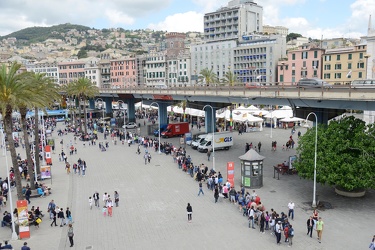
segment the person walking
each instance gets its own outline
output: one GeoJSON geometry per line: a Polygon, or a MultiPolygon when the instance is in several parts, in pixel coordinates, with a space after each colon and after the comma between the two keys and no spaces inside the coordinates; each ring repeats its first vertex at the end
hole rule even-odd
{"type": "Polygon", "coordinates": [[[188,203],[186,208],[188,217],[188,222],[190,223],[192,220],[192,211],[193,213],[192,206],[189,204],[191,203],[188,203]]]}
{"type": "Polygon", "coordinates": [[[369,247],[370,250],[375,250],[375,235],[374,235],[370,244],[369,247]]]}
{"type": "Polygon", "coordinates": [[[288,214],[289,219],[291,217],[293,221],[294,219],[294,209],[295,205],[291,200],[288,204],[289,211],[288,214]]]}
{"type": "Polygon", "coordinates": [[[262,145],[260,141],[259,140],[258,147],[258,151],[260,152],[261,151],[261,147],[262,145]]]}
{"type": "Polygon", "coordinates": [[[281,221],[278,221],[277,225],[276,223],[275,232],[276,236],[277,244],[282,244],[280,243],[281,237],[281,231],[283,230],[282,227],[281,221]]]}
{"type": "Polygon", "coordinates": [[[31,203],[30,199],[31,193],[31,188],[28,188],[25,194],[25,198],[28,202],[29,205],[31,203]]]}
{"type": "Polygon", "coordinates": [[[117,208],[119,204],[119,195],[117,191],[115,191],[114,194],[115,204],[117,208]]]}
{"type": "Polygon", "coordinates": [[[291,247],[293,243],[294,231],[294,229],[290,223],[289,228],[289,232],[287,233],[289,233],[288,237],[289,241],[289,246],[291,247]]]}
{"type": "Polygon", "coordinates": [[[58,213],[57,217],[60,219],[61,219],[60,227],[64,227],[62,226],[65,225],[65,218],[63,209],[62,207],[58,213]]]}
{"type": "Polygon", "coordinates": [[[208,149],[207,154],[208,161],[210,161],[211,151],[211,149],[208,149]]]}
{"type": "Polygon", "coordinates": [[[199,197],[201,193],[204,195],[202,182],[200,180],[199,185],[199,190],[198,195],[199,197]]]}
{"type": "Polygon", "coordinates": [[[73,247],[74,245],[74,241],[73,236],[74,238],[74,232],[72,224],[69,224],[68,231],[67,235],[68,235],[69,240],[70,244],[70,247],[73,247]]]}
{"type": "Polygon", "coordinates": [[[53,217],[53,211],[55,211],[56,207],[55,202],[54,204],[54,200],[51,200],[51,201],[48,205],[47,211],[50,213],[50,218],[52,221],[53,217]]]}
{"type": "Polygon", "coordinates": [[[311,234],[310,235],[310,238],[312,238],[312,234],[315,222],[312,216],[311,215],[307,221],[307,235],[311,234]]]}
{"type": "Polygon", "coordinates": [[[100,204],[99,206],[99,193],[97,192],[95,192],[93,196],[94,201],[95,205],[95,206],[99,208],[100,204]]]}
{"type": "Polygon", "coordinates": [[[217,186],[216,185],[214,192],[215,203],[217,203],[219,196],[219,190],[217,186]]]}
{"type": "Polygon", "coordinates": [[[30,250],[30,247],[27,246],[27,242],[24,242],[23,246],[22,246],[21,250],[30,250]]]}
{"type": "Polygon", "coordinates": [[[53,220],[51,224],[51,228],[54,223],[56,227],[57,226],[56,221],[57,214],[54,208],[50,213],[52,214],[52,218],[53,220]]]}
{"type": "Polygon", "coordinates": [[[317,223],[316,222],[316,227],[318,239],[318,242],[321,243],[322,238],[322,234],[324,226],[324,222],[323,222],[321,217],[319,217],[319,219],[317,223]]]}
{"type": "Polygon", "coordinates": [[[71,212],[69,208],[70,207],[67,207],[65,212],[66,218],[66,223],[64,224],[68,224],[68,221],[70,225],[71,224],[73,223],[71,212]]]}
{"type": "Polygon", "coordinates": [[[92,199],[93,201],[92,197],[89,197],[89,203],[90,211],[92,208],[92,199]]]}
{"type": "Polygon", "coordinates": [[[112,217],[112,213],[113,203],[111,199],[112,198],[108,198],[106,205],[108,210],[108,216],[112,217]]]}
{"type": "Polygon", "coordinates": [[[145,166],[147,163],[148,157],[148,153],[146,152],[144,155],[145,166]]]}

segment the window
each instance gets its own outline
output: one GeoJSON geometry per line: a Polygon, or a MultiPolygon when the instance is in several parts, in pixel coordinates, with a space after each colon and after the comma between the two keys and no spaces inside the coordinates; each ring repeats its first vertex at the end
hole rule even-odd
{"type": "Polygon", "coordinates": [[[323,58],[326,58],[323,60],[327,61],[331,61],[331,56],[329,55],[327,55],[323,58]]]}
{"type": "Polygon", "coordinates": [[[337,61],[341,60],[340,59],[340,55],[337,55],[336,58],[337,61]]]}
{"type": "Polygon", "coordinates": [[[362,78],[362,72],[358,72],[358,78],[362,78]]]}
{"type": "Polygon", "coordinates": [[[325,73],[324,75],[324,79],[330,79],[330,73],[325,73]]]}
{"type": "Polygon", "coordinates": [[[348,54],[348,60],[352,60],[352,54],[348,54]]]}
{"type": "Polygon", "coordinates": [[[334,78],[337,79],[341,79],[341,73],[335,73],[335,74],[334,78]]]}
{"type": "Polygon", "coordinates": [[[292,76],[295,76],[295,70],[292,70],[292,76]]]}
{"type": "Polygon", "coordinates": [[[341,64],[335,64],[335,70],[341,69],[341,64]]]}
{"type": "Polygon", "coordinates": [[[364,63],[362,62],[358,63],[357,64],[357,68],[364,68],[364,63]]]}
{"type": "Polygon", "coordinates": [[[352,69],[352,63],[348,63],[348,69],[352,69]]]}
{"type": "Polygon", "coordinates": [[[295,54],[293,52],[292,56],[292,60],[295,60],[295,54]]]}
{"type": "Polygon", "coordinates": [[[314,58],[318,58],[318,51],[314,51],[314,58]]]}
{"type": "Polygon", "coordinates": [[[308,53],[309,52],[306,51],[302,52],[301,57],[303,59],[307,59],[308,57],[308,53]]]}

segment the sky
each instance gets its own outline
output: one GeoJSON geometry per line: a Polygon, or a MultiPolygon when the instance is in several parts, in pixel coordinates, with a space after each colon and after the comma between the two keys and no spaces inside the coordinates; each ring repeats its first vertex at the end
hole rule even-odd
{"type": "MultiPolygon", "coordinates": [[[[0,0],[0,35],[6,35],[24,28],[35,26],[48,26],[65,23],[78,24],[100,29],[105,28],[146,29],[162,30],[170,32],[181,32],[196,31],[203,32],[203,19],[204,13],[212,12],[221,7],[227,6],[228,0],[0,0]]],[[[372,22],[375,29],[375,0],[370,0],[253,0],[259,5],[263,6],[263,24],[275,26],[279,25],[289,28],[289,32],[299,33],[304,36],[318,39],[343,37],[350,38],[359,38],[367,33],[369,15],[372,14],[372,22]]]]}

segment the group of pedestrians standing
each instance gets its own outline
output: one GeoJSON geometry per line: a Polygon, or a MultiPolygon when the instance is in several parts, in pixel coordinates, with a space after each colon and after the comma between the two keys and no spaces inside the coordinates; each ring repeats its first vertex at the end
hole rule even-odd
{"type": "MultiPolygon", "coordinates": [[[[103,194],[102,199],[104,206],[103,204],[102,210],[103,216],[107,216],[112,217],[113,213],[113,208],[114,204],[117,208],[119,205],[119,193],[116,191],[114,191],[114,202],[108,193],[106,192],[103,194]]],[[[99,193],[96,191],[91,198],[91,195],[89,198],[89,206],[90,210],[92,210],[93,202],[94,200],[94,203],[95,207],[100,208],[99,199],[99,193]]]]}

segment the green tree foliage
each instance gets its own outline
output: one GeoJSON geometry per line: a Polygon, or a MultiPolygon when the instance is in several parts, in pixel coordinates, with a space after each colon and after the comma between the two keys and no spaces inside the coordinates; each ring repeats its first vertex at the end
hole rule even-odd
{"type": "Polygon", "coordinates": [[[289,33],[286,38],[287,40],[287,42],[291,40],[296,39],[298,37],[302,37],[302,35],[298,33],[289,33]]]}
{"type": "MultiPolygon", "coordinates": [[[[332,121],[328,126],[318,125],[317,167],[317,182],[333,186],[337,186],[349,191],[370,188],[375,188],[375,173],[374,169],[375,163],[375,128],[374,123],[368,126],[361,120],[351,116],[338,121],[332,121]]],[[[300,158],[296,165],[299,175],[304,178],[313,179],[314,167],[315,133],[315,127],[307,131],[299,140],[299,145],[297,149],[300,158]]]]}
{"type": "Polygon", "coordinates": [[[221,79],[222,84],[229,86],[232,86],[242,84],[239,81],[237,76],[231,71],[227,71],[224,76],[225,77],[221,79]]]}
{"type": "Polygon", "coordinates": [[[206,69],[202,69],[199,74],[201,74],[198,76],[199,82],[202,84],[206,84],[204,85],[209,86],[217,81],[217,77],[215,73],[214,74],[213,69],[212,69],[204,68],[206,69]]]}

